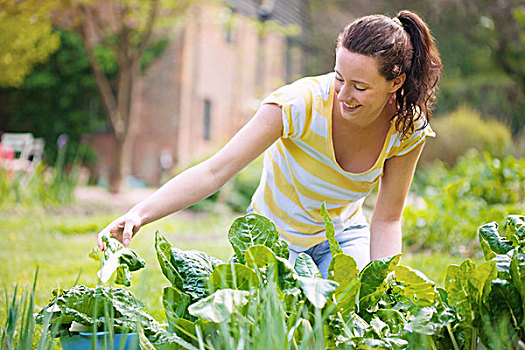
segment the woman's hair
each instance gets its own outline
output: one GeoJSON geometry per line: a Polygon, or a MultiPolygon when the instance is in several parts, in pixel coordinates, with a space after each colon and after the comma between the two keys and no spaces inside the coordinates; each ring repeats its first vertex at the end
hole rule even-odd
{"type": "Polygon", "coordinates": [[[406,79],[402,87],[396,91],[396,128],[405,138],[415,130],[415,122],[423,116],[427,117],[422,129],[428,124],[435,100],[435,91],[441,75],[442,67],[440,56],[428,27],[421,17],[411,11],[402,10],[393,19],[383,15],[375,15],[362,17],[349,24],[339,36],[337,47],[343,47],[354,53],[360,54],[377,58],[380,74],[388,80],[391,80],[406,72],[406,79]]]}

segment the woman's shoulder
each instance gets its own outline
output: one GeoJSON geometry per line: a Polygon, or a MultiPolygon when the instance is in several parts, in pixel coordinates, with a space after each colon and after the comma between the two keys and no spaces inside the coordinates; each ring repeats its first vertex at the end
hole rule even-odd
{"type": "Polygon", "coordinates": [[[307,99],[321,97],[326,100],[329,95],[333,80],[333,73],[329,73],[323,75],[303,77],[289,84],[282,86],[271,94],[283,96],[287,101],[292,101],[298,98],[303,99],[307,99]]]}

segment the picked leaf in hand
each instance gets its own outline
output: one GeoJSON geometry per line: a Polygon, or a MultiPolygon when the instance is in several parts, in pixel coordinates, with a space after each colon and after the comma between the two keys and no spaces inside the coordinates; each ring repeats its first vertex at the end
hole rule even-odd
{"type": "Polygon", "coordinates": [[[98,278],[104,283],[107,283],[115,271],[117,272],[115,283],[127,286],[131,286],[131,272],[143,268],[146,264],[144,260],[138,256],[136,252],[126,247],[114,238],[102,237],[107,247],[103,254],[96,254],[93,250],[89,255],[92,259],[102,261],[102,266],[97,273],[98,278]]]}

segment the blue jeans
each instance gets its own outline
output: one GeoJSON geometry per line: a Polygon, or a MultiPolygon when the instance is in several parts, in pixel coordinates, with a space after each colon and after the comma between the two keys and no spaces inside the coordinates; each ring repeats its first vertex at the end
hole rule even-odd
{"type": "MultiPolygon", "coordinates": [[[[355,225],[349,227],[339,234],[336,234],[336,238],[340,245],[344,253],[355,259],[358,269],[360,270],[370,262],[370,231],[368,225],[355,225]]],[[[322,277],[326,279],[328,275],[328,270],[332,257],[328,240],[326,240],[302,252],[311,256],[318,267],[322,275],[322,277]]],[[[289,260],[293,267],[297,256],[300,252],[290,248],[290,255],[289,260]]]]}

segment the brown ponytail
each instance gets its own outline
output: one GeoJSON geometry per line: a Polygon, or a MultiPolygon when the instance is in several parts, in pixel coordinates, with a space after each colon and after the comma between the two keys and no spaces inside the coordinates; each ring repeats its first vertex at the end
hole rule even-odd
{"type": "Polygon", "coordinates": [[[440,57],[429,29],[425,22],[416,14],[406,9],[398,13],[394,19],[381,15],[373,15],[360,18],[348,25],[340,35],[338,41],[338,45],[356,53],[378,58],[380,74],[390,81],[405,72],[406,79],[403,85],[396,93],[396,130],[401,133],[402,137],[406,137],[415,130],[415,125],[422,115],[426,118],[421,128],[425,127],[430,119],[434,104],[436,87],[441,75],[442,65],[440,57]]]}

